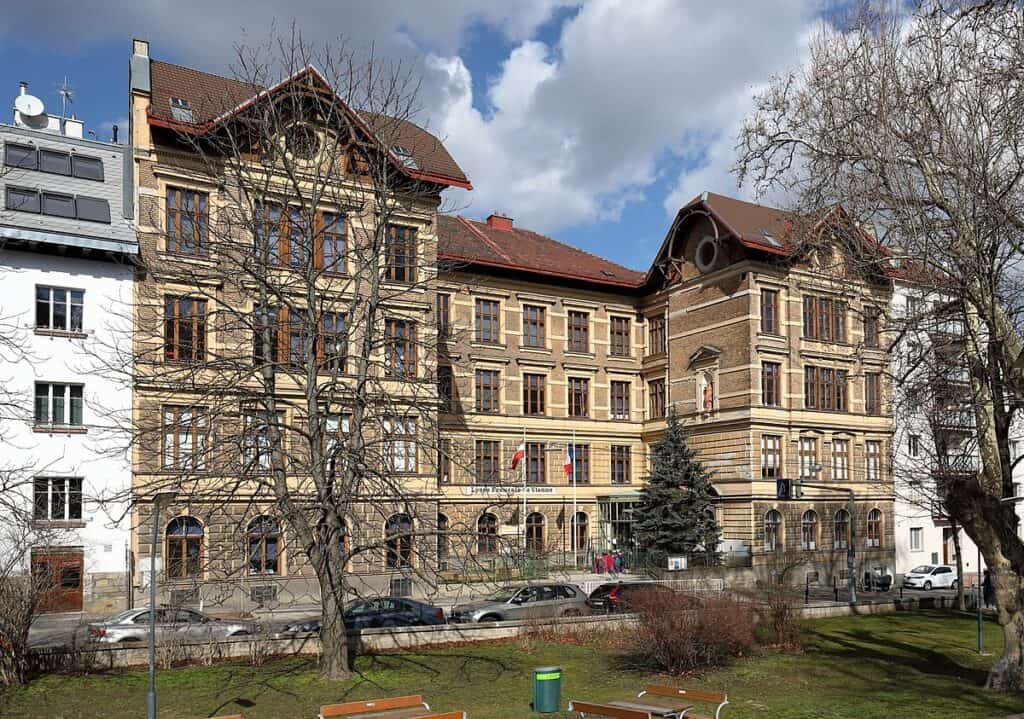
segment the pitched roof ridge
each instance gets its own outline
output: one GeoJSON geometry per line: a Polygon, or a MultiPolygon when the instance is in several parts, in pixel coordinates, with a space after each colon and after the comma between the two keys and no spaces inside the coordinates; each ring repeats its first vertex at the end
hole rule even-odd
{"type": "Polygon", "coordinates": [[[512,258],[494,242],[468,220],[460,215],[456,215],[457,219],[462,222],[465,226],[485,243],[497,254],[510,263],[514,262],[512,258]]]}

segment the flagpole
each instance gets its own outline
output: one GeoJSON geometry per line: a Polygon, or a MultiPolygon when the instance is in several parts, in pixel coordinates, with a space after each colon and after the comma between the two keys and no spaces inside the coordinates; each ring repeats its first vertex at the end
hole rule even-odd
{"type": "MultiPolygon", "coordinates": [[[[524,558],[528,547],[527,542],[527,526],[526,522],[527,506],[527,480],[528,456],[524,456],[523,465],[523,506],[522,510],[523,518],[523,522],[524,558]]],[[[524,453],[526,450],[526,433],[525,426],[523,426],[523,443],[524,453]]]]}
{"type": "Polygon", "coordinates": [[[573,503],[572,510],[573,514],[570,523],[570,529],[572,538],[574,569],[578,568],[577,545],[577,530],[576,526],[577,520],[577,484],[576,468],[577,464],[575,460],[577,451],[576,442],[575,429],[572,429],[572,436],[573,449],[572,458],[573,503]]]}

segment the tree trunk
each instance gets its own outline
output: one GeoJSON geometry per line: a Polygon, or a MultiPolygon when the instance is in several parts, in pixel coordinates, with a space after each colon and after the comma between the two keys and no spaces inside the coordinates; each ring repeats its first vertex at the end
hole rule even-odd
{"type": "Polygon", "coordinates": [[[331,579],[340,577],[324,567],[318,574],[322,600],[321,629],[320,634],[321,650],[319,675],[321,679],[338,680],[348,680],[351,676],[349,661],[349,650],[347,632],[343,617],[344,605],[343,585],[331,579]]]}
{"type": "Polygon", "coordinates": [[[960,527],[954,519],[951,523],[951,527],[954,546],[954,551],[956,559],[957,579],[957,609],[960,611],[966,611],[966,604],[963,571],[963,562],[960,537],[959,538],[960,527]]]}
{"type": "Polygon", "coordinates": [[[1024,601],[1020,578],[1007,566],[994,571],[990,566],[990,575],[1000,623],[1003,631],[1004,646],[1002,655],[990,668],[986,687],[993,690],[1018,692],[1024,690],[1024,601]]]}

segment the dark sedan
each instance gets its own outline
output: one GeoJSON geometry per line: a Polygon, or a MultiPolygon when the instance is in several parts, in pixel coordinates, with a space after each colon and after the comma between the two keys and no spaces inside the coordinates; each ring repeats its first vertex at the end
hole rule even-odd
{"type": "MultiPolygon", "coordinates": [[[[444,612],[441,608],[426,603],[404,598],[386,597],[356,601],[348,605],[343,615],[346,628],[355,629],[436,625],[446,623],[444,612]]],[[[279,633],[286,634],[319,632],[321,623],[320,619],[307,619],[287,625],[279,633]]]]}

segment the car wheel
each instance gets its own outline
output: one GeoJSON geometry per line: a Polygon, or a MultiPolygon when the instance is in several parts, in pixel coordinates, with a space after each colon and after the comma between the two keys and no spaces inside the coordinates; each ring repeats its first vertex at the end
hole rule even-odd
{"type": "Polygon", "coordinates": [[[959,585],[958,580],[955,580],[951,583],[950,588],[955,591],[957,590],[959,585]]]}
{"type": "Polygon", "coordinates": [[[492,622],[501,621],[501,617],[499,615],[491,614],[486,614],[479,619],[479,622],[492,622]]]}
{"type": "Polygon", "coordinates": [[[926,581],[923,586],[924,591],[930,591],[932,588],[932,582],[930,581],[926,581]]]}
{"type": "Polygon", "coordinates": [[[251,635],[250,634],[250,632],[246,630],[240,630],[228,636],[234,637],[245,636],[251,635]]]}

